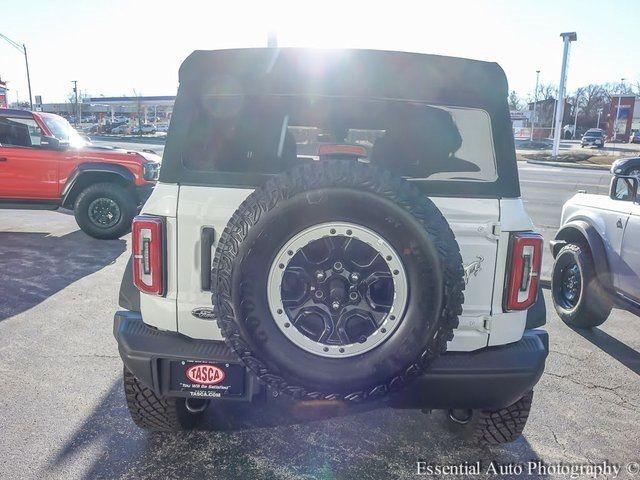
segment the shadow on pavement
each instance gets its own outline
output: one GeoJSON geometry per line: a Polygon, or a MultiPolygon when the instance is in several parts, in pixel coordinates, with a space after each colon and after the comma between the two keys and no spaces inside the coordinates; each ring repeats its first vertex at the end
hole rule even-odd
{"type": "Polygon", "coordinates": [[[636,374],[640,376],[640,353],[608,334],[598,328],[590,330],[570,327],[575,332],[605,352],[632,371],[636,374]]]}
{"type": "Polygon", "coordinates": [[[133,425],[125,405],[121,382],[117,381],[94,410],[50,462],[43,474],[52,475],[63,472],[84,472],[83,478],[239,478],[263,479],[282,478],[414,478],[418,459],[437,465],[458,465],[482,461],[484,469],[492,461],[502,464],[524,463],[538,456],[524,437],[511,445],[483,448],[464,442],[451,432],[444,414],[424,415],[416,411],[381,409],[333,417],[338,411],[323,413],[313,409],[293,415],[292,408],[277,404],[254,406],[238,402],[210,406],[202,430],[189,432],[156,434],[144,432],[133,425]]]}
{"type": "Polygon", "coordinates": [[[111,264],[124,252],[127,244],[124,240],[96,240],[78,230],[60,237],[53,236],[43,232],[0,232],[0,296],[3,300],[0,304],[0,321],[4,320],[27,310],[33,307],[74,282],[111,264]]]}

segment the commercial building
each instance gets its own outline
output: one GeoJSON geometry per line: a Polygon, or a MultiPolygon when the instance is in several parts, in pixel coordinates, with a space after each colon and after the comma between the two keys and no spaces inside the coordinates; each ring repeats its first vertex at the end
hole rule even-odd
{"type": "Polygon", "coordinates": [[[607,135],[609,139],[624,142],[628,141],[632,131],[640,130],[640,103],[635,95],[614,95],[611,98],[607,115],[607,135]]]}

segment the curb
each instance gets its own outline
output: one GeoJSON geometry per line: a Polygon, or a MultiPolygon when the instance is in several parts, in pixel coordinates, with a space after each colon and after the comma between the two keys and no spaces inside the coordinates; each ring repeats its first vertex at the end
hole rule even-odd
{"type": "Polygon", "coordinates": [[[612,166],[602,165],[578,164],[570,162],[565,162],[543,161],[526,159],[526,163],[540,165],[545,165],[555,167],[562,167],[580,169],[594,170],[609,171],[612,166]]]}
{"type": "Polygon", "coordinates": [[[131,136],[133,137],[123,136],[90,135],[91,140],[106,141],[119,141],[131,143],[154,144],[164,144],[166,141],[166,137],[139,137],[131,136]]]}

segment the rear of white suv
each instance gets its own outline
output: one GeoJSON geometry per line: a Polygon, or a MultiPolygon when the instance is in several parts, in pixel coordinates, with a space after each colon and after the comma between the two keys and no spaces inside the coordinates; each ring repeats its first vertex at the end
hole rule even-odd
{"type": "Polygon", "coordinates": [[[209,401],[252,400],[265,394],[272,399],[282,392],[299,399],[321,399],[351,403],[371,400],[402,408],[449,409],[451,417],[479,439],[491,443],[515,440],[524,427],[531,401],[531,390],[541,376],[548,349],[547,334],[534,328],[544,324],[544,306],[538,290],[542,245],[520,200],[503,73],[495,64],[393,52],[347,51],[350,61],[297,49],[196,52],[185,62],[159,184],[133,225],[133,282],[140,292],[139,307],[129,281],[123,283],[122,305],[129,310],[116,313],[115,333],[125,366],[125,385],[133,418],[142,427],[171,430],[191,425],[209,401]],[[337,82],[375,67],[391,77],[398,62],[421,71],[421,83],[403,76],[388,84],[337,82]],[[463,80],[462,72],[475,74],[478,81],[464,94],[452,87],[463,80]],[[301,62],[324,62],[326,77],[300,66],[301,62]],[[502,411],[506,423],[495,425],[491,412],[502,411]],[[445,70],[451,76],[444,82],[436,73],[445,70]],[[243,85],[227,81],[245,76],[243,85]],[[170,411],[157,423],[158,411],[170,411]]]}

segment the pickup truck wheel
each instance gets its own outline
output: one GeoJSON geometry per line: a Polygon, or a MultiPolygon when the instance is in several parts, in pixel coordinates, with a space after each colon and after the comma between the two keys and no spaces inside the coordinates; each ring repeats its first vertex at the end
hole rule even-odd
{"type": "Polygon", "coordinates": [[[337,160],[301,165],[273,178],[247,198],[235,213],[220,237],[213,264],[212,277],[213,304],[218,312],[218,323],[227,343],[260,379],[278,391],[297,398],[357,401],[379,398],[401,388],[447,348],[462,309],[464,283],[462,261],[457,242],[445,218],[430,199],[405,180],[371,166],[347,160],[337,160]]]}
{"type": "Polygon", "coordinates": [[[98,183],[86,187],[78,196],[75,202],[74,212],[77,223],[86,234],[99,239],[112,239],[119,238],[130,230],[132,220],[136,213],[137,203],[135,196],[123,186],[113,183],[98,183]]]}
{"type": "Polygon", "coordinates": [[[551,287],[553,303],[558,314],[563,321],[570,326],[582,328],[590,328],[602,324],[609,316],[612,306],[611,300],[598,278],[589,247],[582,243],[575,243],[564,246],[557,255],[553,267],[551,287]]]}
{"type": "Polygon", "coordinates": [[[187,399],[174,397],[159,397],[150,389],[143,384],[125,367],[123,371],[124,390],[127,406],[133,421],[140,428],[153,431],[176,431],[193,429],[201,419],[204,413],[205,400],[198,400],[203,403],[196,408],[195,404],[187,406],[187,399]]]}
{"type": "Polygon", "coordinates": [[[462,437],[473,442],[486,445],[504,444],[516,441],[522,434],[528,419],[531,408],[534,391],[530,391],[513,404],[505,408],[496,410],[474,410],[468,411],[450,410],[449,415],[453,429],[462,437]]]}

